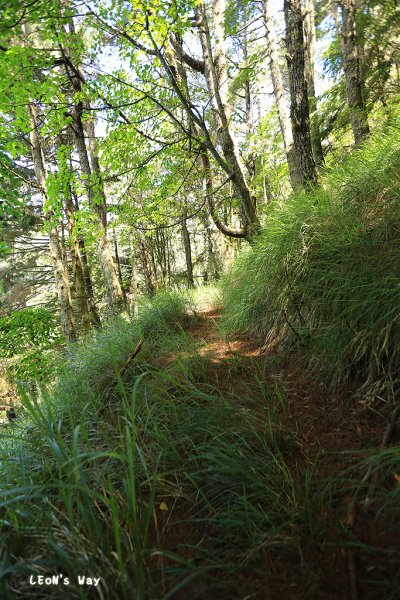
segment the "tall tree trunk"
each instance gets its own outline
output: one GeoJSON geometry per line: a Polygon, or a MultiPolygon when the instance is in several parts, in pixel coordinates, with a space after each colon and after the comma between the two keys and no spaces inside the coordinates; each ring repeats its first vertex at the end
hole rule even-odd
{"type": "MultiPolygon", "coordinates": [[[[64,266],[64,269],[68,275],[68,259],[66,247],[65,236],[65,229],[64,224],[61,219],[58,226],[60,233],[59,239],[60,241],[61,253],[64,266]]],[[[68,279],[69,281],[69,276],[68,279]]]]}
{"type": "MultiPolygon", "coordinates": [[[[251,98],[251,94],[250,77],[247,70],[244,87],[245,97],[246,126],[247,134],[250,135],[253,133],[254,129],[253,108],[251,98]]],[[[247,23],[246,23],[243,52],[244,60],[246,64],[248,60],[248,42],[247,23]]]]}
{"type": "Polygon", "coordinates": [[[350,120],[356,146],[361,144],[370,131],[369,128],[366,109],[363,98],[363,83],[361,75],[360,60],[358,53],[358,49],[355,18],[356,12],[355,0],[342,0],[341,4],[342,10],[342,29],[343,51],[343,58],[345,77],[347,98],[350,114],[350,120]]]}
{"type": "Polygon", "coordinates": [[[204,251],[206,256],[205,260],[204,281],[208,282],[212,280],[217,280],[219,277],[218,258],[215,255],[212,234],[212,222],[208,212],[205,212],[203,220],[204,232],[204,251]]]}
{"type": "Polygon", "coordinates": [[[332,17],[334,22],[335,33],[338,37],[339,40],[340,38],[341,32],[341,28],[338,1],[336,0],[330,0],[328,5],[328,9],[329,13],[332,17]]]}
{"type": "Polygon", "coordinates": [[[86,294],[87,301],[92,323],[95,327],[99,327],[101,324],[100,318],[98,313],[94,296],[93,288],[89,265],[87,255],[84,239],[81,236],[78,241],[79,241],[80,254],[83,272],[86,294]]]}
{"type": "Polygon", "coordinates": [[[92,183],[96,198],[96,209],[104,231],[106,231],[107,225],[107,209],[103,178],[99,161],[97,140],[95,132],[95,124],[90,110],[91,108],[89,100],[87,98],[83,100],[83,108],[87,110],[88,115],[83,122],[83,125],[87,142],[87,146],[92,176],[92,183]]]}
{"type": "Polygon", "coordinates": [[[173,252],[171,252],[171,242],[169,234],[167,237],[166,244],[166,257],[167,269],[168,281],[168,285],[171,285],[172,273],[172,266],[171,264],[174,259],[173,252]]]}
{"type": "MultiPolygon", "coordinates": [[[[78,247],[77,252],[82,270],[83,281],[84,281],[85,296],[90,316],[91,323],[94,327],[98,327],[101,325],[101,321],[98,312],[94,295],[91,275],[89,266],[84,238],[81,233],[75,235],[78,247]]],[[[72,210],[74,215],[79,212],[79,204],[77,196],[71,187],[71,198],[73,201],[73,206],[72,210]]],[[[75,216],[74,218],[74,226],[75,224],[75,216]]]]}
{"type": "MultiPolygon", "coordinates": [[[[229,99],[229,82],[227,64],[227,60],[224,23],[226,7],[225,0],[213,0],[212,5],[212,26],[215,37],[215,49],[214,58],[211,48],[211,40],[208,29],[205,31],[208,38],[207,42],[209,46],[208,58],[211,59],[210,66],[216,93],[216,102],[222,123],[226,120],[229,128],[232,114],[232,108],[229,99]]],[[[202,5],[203,16],[204,20],[207,20],[205,5],[202,5]]]]}
{"type": "Polygon", "coordinates": [[[69,237],[71,244],[72,268],[78,316],[83,330],[86,331],[90,328],[91,322],[90,314],[87,299],[85,286],[84,275],[79,243],[75,230],[74,206],[71,194],[67,197],[66,204],[66,210],[69,227],[69,237]]]}
{"type": "Polygon", "coordinates": [[[185,256],[188,287],[194,287],[193,269],[192,258],[191,245],[189,232],[187,226],[187,213],[186,208],[181,219],[181,226],[182,236],[184,247],[185,256]]]}
{"type": "Polygon", "coordinates": [[[311,135],[311,139],[314,159],[317,167],[323,166],[324,162],[324,157],[317,114],[317,101],[315,87],[315,65],[316,43],[315,8],[314,4],[315,0],[305,0],[304,31],[306,50],[306,77],[307,81],[310,115],[311,135]]]}
{"type": "MultiPolygon", "coordinates": [[[[254,130],[253,107],[252,102],[250,78],[248,66],[247,64],[249,55],[248,52],[248,39],[249,35],[248,28],[248,12],[245,6],[242,9],[242,17],[245,24],[243,35],[243,58],[245,63],[246,73],[244,84],[245,102],[246,124],[247,135],[251,136],[254,130]]],[[[246,163],[248,173],[251,180],[254,180],[256,173],[256,155],[253,150],[248,156],[246,163]]]]}
{"type": "Polygon", "coordinates": [[[120,258],[119,254],[118,245],[115,229],[113,230],[114,246],[115,260],[117,268],[118,278],[123,293],[124,299],[124,304],[126,304],[127,300],[126,295],[123,284],[123,280],[121,266],[120,258]]]}
{"type": "Polygon", "coordinates": [[[213,7],[213,24],[216,40],[214,57],[212,46],[211,36],[204,2],[201,1],[195,9],[198,20],[200,24],[199,31],[205,66],[205,76],[215,119],[215,129],[221,144],[223,155],[229,169],[231,180],[239,199],[245,227],[249,232],[250,238],[260,230],[260,223],[256,212],[255,201],[248,185],[236,138],[233,131],[231,119],[232,109],[229,102],[228,91],[228,78],[225,42],[224,22],[225,4],[224,0],[214,0],[213,7]]]}
{"type": "Polygon", "coordinates": [[[111,309],[114,311],[122,310],[125,304],[123,291],[119,281],[116,267],[114,263],[110,246],[106,235],[104,209],[104,191],[100,175],[95,172],[93,180],[88,152],[86,146],[84,130],[82,121],[83,103],[79,103],[72,108],[73,120],[73,133],[80,162],[81,170],[83,177],[83,182],[87,192],[89,204],[93,211],[97,227],[98,251],[99,260],[105,286],[107,300],[111,309]]]}
{"type": "Polygon", "coordinates": [[[307,188],[316,184],[317,178],[316,168],[312,150],[307,85],[305,74],[305,57],[303,27],[303,20],[300,0],[284,0],[284,10],[286,29],[286,37],[287,61],[289,74],[290,92],[290,112],[295,150],[303,186],[307,188]]]}
{"type": "Polygon", "coordinates": [[[140,246],[142,258],[142,262],[145,281],[147,291],[150,296],[154,296],[156,289],[156,284],[154,271],[152,261],[152,257],[147,238],[144,235],[140,242],[140,246]]]}
{"type": "MultiPolygon", "coordinates": [[[[91,322],[91,318],[86,295],[84,271],[80,254],[79,241],[75,238],[73,242],[73,246],[72,250],[74,257],[74,275],[75,291],[77,302],[77,306],[83,329],[86,331],[90,329],[91,322]]],[[[97,319],[94,325],[99,325],[99,319],[97,314],[97,319]]]]}
{"type": "Polygon", "coordinates": [[[137,273],[136,254],[136,250],[133,232],[130,235],[130,257],[131,265],[132,269],[129,289],[129,293],[130,303],[134,311],[136,310],[138,297],[138,286],[137,273]]]}
{"type": "Polygon", "coordinates": [[[302,185],[302,181],[296,156],[293,139],[292,128],[288,109],[286,104],[284,90],[282,73],[279,65],[278,48],[273,21],[270,15],[269,8],[269,0],[262,0],[263,4],[263,15],[266,33],[267,49],[274,94],[277,108],[279,123],[284,145],[289,171],[289,175],[293,190],[302,185]]]}
{"type": "Polygon", "coordinates": [[[49,244],[58,299],[62,329],[66,339],[73,342],[76,338],[76,325],[72,305],[71,292],[67,269],[65,267],[63,260],[62,250],[56,226],[52,213],[46,206],[48,202],[48,195],[46,185],[47,174],[37,121],[37,115],[36,108],[33,102],[29,102],[28,106],[31,123],[30,139],[32,155],[35,173],[41,192],[45,208],[45,214],[46,218],[49,222],[49,244]]]}
{"type": "Polygon", "coordinates": [[[160,269],[161,275],[161,286],[164,287],[167,285],[167,273],[166,240],[165,232],[164,228],[160,227],[155,230],[156,253],[157,263],[160,269]]]}
{"type": "Polygon", "coordinates": [[[154,241],[153,236],[152,234],[150,240],[147,240],[148,244],[148,249],[149,257],[151,262],[151,266],[154,282],[154,286],[156,290],[157,290],[159,286],[158,273],[157,264],[155,256],[154,247],[154,241]]]}
{"type": "MultiPolygon", "coordinates": [[[[90,111],[90,102],[88,98],[84,100],[79,100],[73,105],[71,110],[73,121],[72,129],[81,167],[84,185],[87,193],[89,205],[92,210],[97,227],[98,249],[98,255],[103,277],[108,303],[112,311],[117,312],[125,307],[125,297],[119,281],[116,267],[113,260],[112,253],[106,232],[106,199],[103,180],[98,157],[95,127],[90,114],[84,125],[82,118],[84,110],[90,111]],[[88,140],[87,146],[85,136],[88,140]]],[[[66,47],[60,46],[65,63],[65,70],[74,92],[81,96],[83,91],[83,83],[84,79],[80,68],[75,66],[66,47]]],[[[73,18],[69,17],[67,21],[69,28],[69,34],[73,39],[76,35],[73,18]]]]}

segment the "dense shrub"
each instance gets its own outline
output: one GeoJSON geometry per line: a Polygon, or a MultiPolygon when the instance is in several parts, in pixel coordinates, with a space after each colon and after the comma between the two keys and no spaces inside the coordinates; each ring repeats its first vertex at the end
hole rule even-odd
{"type": "Polygon", "coordinates": [[[59,328],[52,314],[47,309],[31,307],[15,312],[9,316],[0,317],[0,358],[17,358],[9,361],[8,376],[12,379],[26,380],[47,378],[52,369],[52,358],[49,351],[61,343],[61,338],[59,328]]]}

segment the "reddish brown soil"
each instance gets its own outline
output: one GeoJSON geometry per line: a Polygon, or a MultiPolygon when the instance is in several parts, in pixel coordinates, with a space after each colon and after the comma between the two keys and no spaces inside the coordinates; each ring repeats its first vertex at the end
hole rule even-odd
{"type": "Polygon", "coordinates": [[[204,319],[190,329],[191,336],[200,344],[199,354],[209,359],[207,371],[209,383],[217,386],[220,390],[238,397],[255,407],[260,406],[264,400],[260,387],[261,381],[267,389],[273,384],[281,384],[284,390],[292,429],[297,435],[304,455],[310,459],[318,453],[330,454],[347,449],[373,448],[379,446],[385,429],[385,417],[373,411],[360,399],[353,398],[354,390],[350,386],[337,393],[327,389],[307,368],[303,359],[297,354],[286,357],[284,361],[277,361],[276,351],[271,355],[264,349],[263,340],[238,336],[233,339],[223,339],[218,329],[219,311],[213,310],[202,314],[204,319]]]}

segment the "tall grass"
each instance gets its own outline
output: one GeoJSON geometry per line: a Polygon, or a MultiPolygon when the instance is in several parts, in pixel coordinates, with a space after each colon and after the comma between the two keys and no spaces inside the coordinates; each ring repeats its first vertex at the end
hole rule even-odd
{"type": "Polygon", "coordinates": [[[371,140],[342,164],[325,174],[322,185],[312,194],[293,194],[285,204],[272,207],[267,217],[264,230],[255,246],[239,256],[224,284],[225,328],[229,331],[240,331],[263,336],[268,340],[275,339],[287,345],[299,344],[305,351],[312,365],[322,367],[325,379],[338,386],[355,379],[370,396],[382,395],[387,400],[391,400],[399,384],[400,342],[399,306],[400,301],[400,127],[392,127],[371,140]]]}
{"type": "Polygon", "coordinates": [[[201,361],[206,359],[196,355],[196,348],[183,329],[198,318],[186,299],[166,293],[141,309],[138,319],[131,322],[118,319],[71,349],[53,387],[36,396],[24,394],[25,414],[2,435],[0,442],[1,487],[0,491],[1,545],[0,581],[2,597],[57,598],[150,598],[245,597],[251,580],[275,582],[274,563],[290,561],[283,571],[293,574],[292,563],[298,564],[298,578],[307,548],[323,541],[324,515],[319,496],[312,497],[288,463],[296,445],[283,438],[275,416],[274,396],[265,394],[265,412],[271,416],[264,421],[202,381],[201,361]],[[29,584],[29,576],[62,574],[70,579],[70,585],[41,587],[29,584]],[[77,585],[78,574],[102,578],[97,589],[88,590],[77,585]],[[145,341],[141,352],[126,371],[122,368],[142,336],[145,341]]]}
{"type": "Polygon", "coordinates": [[[325,482],[325,489],[342,514],[341,519],[337,514],[336,519],[342,529],[342,552],[352,552],[356,558],[355,575],[361,597],[379,600],[383,598],[393,600],[397,599],[400,582],[400,551],[397,541],[400,537],[398,472],[400,465],[400,451],[398,446],[350,452],[345,450],[340,456],[349,466],[336,476],[325,482]]]}

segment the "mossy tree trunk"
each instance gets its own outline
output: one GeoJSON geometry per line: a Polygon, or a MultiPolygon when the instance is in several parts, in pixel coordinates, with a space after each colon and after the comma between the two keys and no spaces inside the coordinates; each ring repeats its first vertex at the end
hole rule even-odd
{"type": "Polygon", "coordinates": [[[284,12],[286,28],[286,55],[289,73],[290,95],[290,114],[292,126],[294,145],[302,183],[305,188],[315,186],[317,179],[317,172],[312,149],[310,125],[309,104],[305,67],[305,51],[303,29],[303,20],[301,0],[284,0],[284,12]]]}
{"type": "Polygon", "coordinates": [[[263,16],[265,28],[267,47],[267,51],[274,94],[278,115],[279,123],[284,145],[289,170],[289,174],[292,188],[295,189],[302,185],[302,179],[300,173],[295,150],[289,112],[286,104],[282,73],[279,64],[278,46],[273,21],[270,14],[269,0],[263,0],[263,16]]]}
{"type": "Polygon", "coordinates": [[[306,0],[304,7],[304,27],[306,70],[310,116],[311,138],[313,154],[316,165],[319,169],[324,163],[324,155],[321,140],[321,134],[318,121],[317,108],[317,102],[315,86],[315,66],[316,44],[315,9],[314,4],[315,0],[306,0]]]}
{"type": "Polygon", "coordinates": [[[186,270],[188,287],[194,287],[193,267],[192,258],[192,254],[190,237],[189,232],[187,225],[187,212],[186,207],[181,219],[181,227],[182,237],[184,248],[185,257],[186,265],[186,270]]]}
{"type": "Polygon", "coordinates": [[[358,49],[356,29],[356,9],[355,0],[342,0],[341,4],[342,12],[342,37],[343,59],[346,87],[347,100],[350,114],[350,121],[356,146],[360,145],[370,132],[368,122],[366,109],[363,97],[363,88],[362,71],[358,49]]]}

